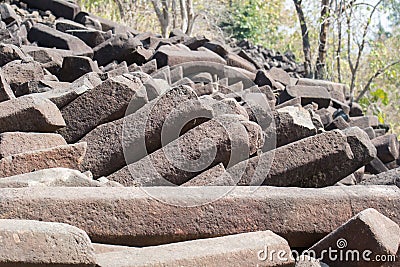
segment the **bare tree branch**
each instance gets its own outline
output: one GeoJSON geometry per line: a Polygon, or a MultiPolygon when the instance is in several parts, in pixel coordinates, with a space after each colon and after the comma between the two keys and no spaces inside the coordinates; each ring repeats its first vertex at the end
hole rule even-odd
{"type": "Polygon", "coordinates": [[[364,87],[363,89],[358,96],[355,101],[357,102],[369,91],[371,83],[372,83],[374,79],[375,79],[380,75],[390,68],[398,64],[400,64],[400,59],[389,64],[384,67],[379,69],[375,74],[371,76],[367,83],[364,87]]]}
{"type": "Polygon", "coordinates": [[[181,29],[184,33],[185,32],[188,30],[188,18],[187,5],[186,0],[180,0],[180,4],[181,20],[181,29]]]}
{"type": "Polygon", "coordinates": [[[198,16],[195,16],[194,13],[193,0],[187,0],[187,7],[188,23],[188,27],[186,31],[186,34],[191,35],[192,33],[195,21],[198,16]]]}
{"type": "Polygon", "coordinates": [[[122,0],[114,0],[118,7],[121,19],[123,19],[125,16],[124,7],[121,1],[122,0]]]}
{"type": "Polygon", "coordinates": [[[327,0],[322,0],[321,3],[321,25],[319,37],[319,42],[318,55],[316,65],[316,78],[319,79],[324,79],[326,76],[326,64],[327,42],[327,36],[328,30],[330,26],[330,11],[333,1],[327,0]]]}
{"type": "Polygon", "coordinates": [[[383,0],[379,0],[375,5],[370,13],[370,14],[364,27],[363,31],[361,44],[359,45],[357,59],[356,57],[356,62],[352,72],[352,76],[351,80],[350,89],[351,95],[353,95],[355,87],[356,78],[358,78],[356,76],[359,66],[362,54],[364,50],[366,41],[366,37],[372,20],[372,18],[379,5],[381,4],[383,0]]]}
{"type": "Polygon", "coordinates": [[[172,23],[172,27],[173,29],[177,28],[178,22],[178,16],[177,11],[178,11],[176,3],[176,0],[171,0],[171,11],[172,23]]]}
{"type": "Polygon", "coordinates": [[[338,78],[338,82],[340,83],[342,82],[341,71],[341,55],[342,37],[342,23],[341,18],[343,13],[342,9],[343,1],[341,0],[339,2],[339,6],[338,11],[339,9],[338,16],[338,46],[336,52],[337,68],[338,78]]]}
{"type": "Polygon", "coordinates": [[[163,19],[162,18],[162,14],[160,9],[157,3],[158,1],[155,0],[151,0],[154,10],[159,20],[163,19]]]}
{"type": "Polygon", "coordinates": [[[162,11],[158,5],[159,0],[151,0],[154,10],[160,23],[161,29],[161,30],[163,37],[167,37],[170,20],[169,5],[168,0],[161,0],[161,5],[162,11]]]}
{"type": "Polygon", "coordinates": [[[306,78],[311,76],[311,50],[308,32],[308,28],[306,22],[303,10],[301,4],[302,4],[302,0],[293,0],[295,6],[299,21],[301,29],[302,34],[303,50],[305,63],[304,61],[305,73],[306,78]]]}
{"type": "MultiPolygon", "coordinates": [[[[340,1],[341,4],[338,10],[337,9],[335,13],[341,13],[343,14],[347,9],[352,8],[355,4],[356,0],[352,0],[347,4],[342,4],[343,1],[340,1]]],[[[344,2],[346,2],[345,0],[344,2]]]]}

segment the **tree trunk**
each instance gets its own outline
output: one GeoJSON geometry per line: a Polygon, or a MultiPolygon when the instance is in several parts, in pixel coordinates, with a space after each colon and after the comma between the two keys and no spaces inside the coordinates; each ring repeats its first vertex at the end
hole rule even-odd
{"type": "Polygon", "coordinates": [[[123,20],[125,16],[124,7],[121,1],[122,0],[115,0],[113,1],[117,4],[119,11],[121,20],[122,18],[123,20]]]}
{"type": "MultiPolygon", "coordinates": [[[[357,78],[359,68],[361,59],[365,46],[367,42],[367,36],[368,32],[372,19],[373,16],[375,12],[383,1],[384,0],[379,0],[373,7],[371,11],[364,27],[361,42],[361,44],[358,44],[358,53],[356,59],[355,65],[352,63],[350,55],[350,44],[348,50],[349,56],[349,60],[352,77],[351,76],[350,91],[352,99],[351,101],[353,101],[353,99],[357,78]]],[[[350,21],[352,12],[350,15],[348,18],[349,32],[350,30],[350,21]]],[[[348,38],[350,39],[350,34],[348,38]]]]}
{"type": "Polygon", "coordinates": [[[327,36],[328,30],[330,26],[330,11],[332,2],[329,0],[322,0],[321,3],[321,25],[319,39],[319,49],[318,56],[316,64],[316,78],[319,79],[325,79],[326,77],[326,64],[327,42],[327,36]]]}
{"type": "Polygon", "coordinates": [[[186,31],[186,34],[191,35],[193,31],[194,23],[195,25],[196,16],[194,14],[193,0],[186,0],[187,2],[187,7],[188,23],[188,27],[186,31]]]}
{"type": "Polygon", "coordinates": [[[178,22],[178,14],[177,14],[178,12],[176,2],[176,0],[171,0],[171,7],[172,23],[172,27],[173,29],[177,28],[178,22]]]}
{"type": "Polygon", "coordinates": [[[161,0],[163,11],[163,23],[161,24],[162,28],[162,32],[164,37],[168,37],[168,33],[170,21],[169,5],[168,0],[161,0]]]}
{"type": "Polygon", "coordinates": [[[151,0],[152,4],[160,24],[162,36],[165,38],[169,36],[167,36],[170,22],[170,16],[168,8],[169,4],[168,4],[167,0],[161,0],[162,7],[162,11],[158,5],[158,0],[151,0]]]}
{"type": "Polygon", "coordinates": [[[187,9],[186,0],[180,0],[180,4],[181,20],[181,29],[183,32],[187,32],[188,28],[188,16],[187,9]]]}
{"type": "Polygon", "coordinates": [[[310,77],[312,76],[311,67],[311,51],[309,38],[307,25],[305,19],[304,13],[301,5],[302,1],[303,0],[293,0],[295,5],[296,11],[298,16],[302,34],[303,51],[304,55],[304,59],[305,75],[306,77],[310,77]]]}
{"type": "Polygon", "coordinates": [[[338,45],[336,53],[337,67],[338,82],[340,83],[342,82],[341,71],[341,55],[342,37],[342,20],[341,22],[342,16],[342,12],[343,0],[341,0],[339,1],[338,14],[338,20],[337,18],[338,24],[338,45]]]}

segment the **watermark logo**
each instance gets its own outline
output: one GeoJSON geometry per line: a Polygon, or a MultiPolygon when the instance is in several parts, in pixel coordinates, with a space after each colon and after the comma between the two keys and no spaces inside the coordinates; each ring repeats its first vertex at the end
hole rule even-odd
{"type": "Polygon", "coordinates": [[[341,262],[345,263],[358,262],[396,262],[396,255],[388,254],[378,254],[368,249],[362,250],[348,248],[348,241],[344,238],[339,238],[336,243],[337,248],[329,247],[319,251],[307,250],[301,253],[293,249],[289,254],[286,250],[277,250],[269,249],[267,245],[262,249],[257,252],[257,257],[259,261],[279,261],[283,262],[294,261],[298,261],[299,259],[313,261],[317,260],[321,262],[341,262]]]}
{"type": "Polygon", "coordinates": [[[341,238],[337,240],[337,247],[340,249],[346,248],[347,246],[347,240],[343,238],[341,238]]]}

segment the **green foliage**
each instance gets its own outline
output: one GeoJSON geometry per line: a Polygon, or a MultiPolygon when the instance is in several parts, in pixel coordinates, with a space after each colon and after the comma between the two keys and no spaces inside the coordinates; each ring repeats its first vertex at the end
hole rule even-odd
{"type": "MultiPolygon", "coordinates": [[[[400,63],[386,70],[371,84],[370,91],[362,101],[360,102],[365,109],[366,112],[378,116],[381,123],[386,123],[391,125],[392,132],[396,133],[400,136],[400,94],[399,90],[400,86],[400,63]]],[[[371,45],[372,49],[369,54],[365,57],[368,67],[365,71],[370,75],[385,67],[388,64],[398,59],[398,51],[400,50],[399,35],[395,30],[392,30],[390,36],[384,35],[377,36],[373,41],[371,45]]]]}
{"type": "Polygon", "coordinates": [[[122,19],[121,18],[118,7],[115,1],[113,0],[79,0],[78,2],[83,9],[102,17],[112,20],[116,21],[120,21],[122,19]]]}
{"type": "Polygon", "coordinates": [[[388,93],[384,91],[384,90],[380,88],[370,93],[367,97],[363,97],[360,101],[360,105],[364,108],[365,111],[370,112],[378,117],[380,123],[385,123],[387,116],[383,110],[381,109],[381,105],[387,106],[389,103],[388,93]]]}
{"type": "Polygon", "coordinates": [[[234,0],[228,10],[226,19],[220,23],[221,28],[231,36],[240,40],[243,39],[247,39],[256,44],[265,44],[277,42],[280,38],[281,41],[280,35],[278,31],[280,14],[282,7],[282,1],[246,0],[242,1],[234,0]]]}
{"type": "Polygon", "coordinates": [[[386,92],[382,89],[378,89],[376,90],[370,94],[373,100],[372,101],[376,102],[381,101],[383,105],[387,106],[389,104],[388,93],[386,92]]]}

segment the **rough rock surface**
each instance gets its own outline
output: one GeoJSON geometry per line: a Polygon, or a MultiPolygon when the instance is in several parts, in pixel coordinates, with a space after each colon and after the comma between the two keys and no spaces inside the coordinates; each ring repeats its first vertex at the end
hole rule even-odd
{"type": "Polygon", "coordinates": [[[292,248],[308,248],[362,210],[372,207],[398,224],[400,220],[398,210],[400,206],[400,189],[395,186],[369,186],[331,187],[316,189],[263,187],[237,187],[233,188],[219,187],[197,187],[109,188],[41,188],[0,189],[0,218],[6,219],[13,218],[63,222],[76,226],[86,231],[93,242],[137,246],[146,246],[253,231],[270,230],[286,239],[292,248]],[[192,204],[187,208],[185,204],[192,204]],[[194,204],[208,203],[205,205],[194,204]]]}
{"type": "Polygon", "coordinates": [[[59,223],[22,220],[0,220],[0,236],[2,243],[7,245],[2,247],[0,251],[0,266],[63,266],[92,267],[96,266],[94,250],[90,240],[85,232],[75,227],[68,225],[59,223]]]}
{"type": "Polygon", "coordinates": [[[7,132],[3,133],[0,133],[0,159],[12,155],[32,151],[51,148],[56,146],[67,145],[66,141],[64,139],[61,135],[49,133],[35,133],[13,132],[7,132]]]}
{"type": "Polygon", "coordinates": [[[24,131],[25,132],[51,132],[65,126],[65,122],[58,108],[50,101],[44,98],[29,96],[25,96],[0,103],[0,132],[24,131]]]}
{"type": "Polygon", "coordinates": [[[26,152],[5,157],[0,160],[0,177],[6,177],[14,175],[26,173],[38,170],[59,167],[75,169],[79,169],[86,152],[87,144],[85,143],[78,143],[76,144],[59,146],[47,149],[26,152]]]}

